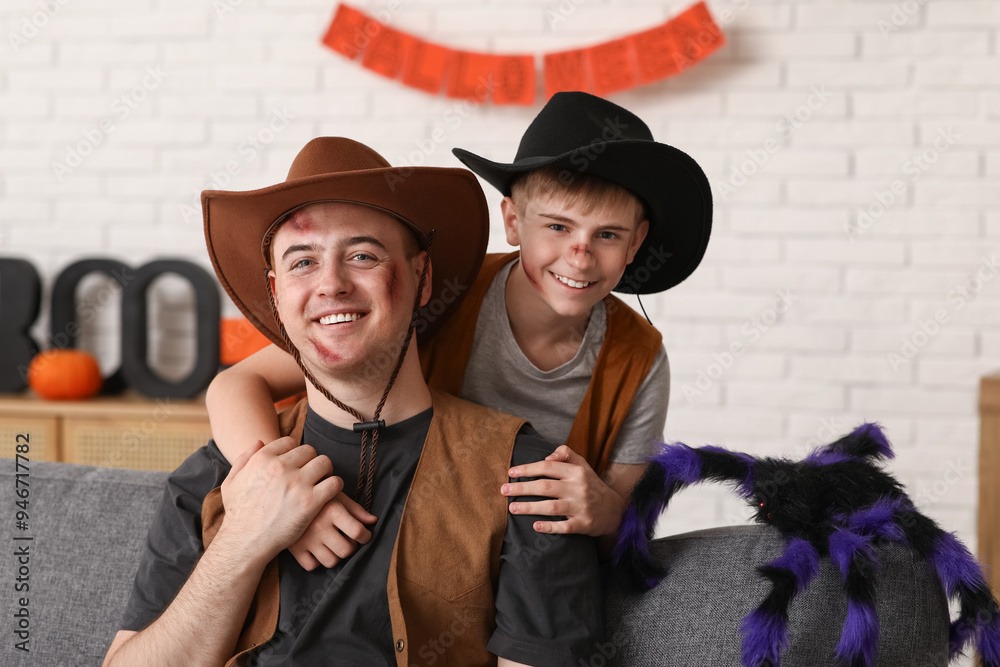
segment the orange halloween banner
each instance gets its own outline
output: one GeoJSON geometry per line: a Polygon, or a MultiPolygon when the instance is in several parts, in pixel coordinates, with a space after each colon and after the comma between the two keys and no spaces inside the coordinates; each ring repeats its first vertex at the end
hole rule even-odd
{"type": "MultiPolygon", "coordinates": [[[[521,54],[487,54],[457,50],[427,41],[393,28],[358,10],[341,3],[322,42],[350,60],[360,60],[362,66],[388,78],[435,95],[443,92],[448,97],[480,103],[531,105],[536,97],[536,56],[521,54]]],[[[584,48],[542,55],[543,81],[546,99],[558,91],[579,90],[604,95],[652,83],[680,73],[702,60],[725,43],[725,37],[703,1],[664,23],[637,33],[584,48]]]]}

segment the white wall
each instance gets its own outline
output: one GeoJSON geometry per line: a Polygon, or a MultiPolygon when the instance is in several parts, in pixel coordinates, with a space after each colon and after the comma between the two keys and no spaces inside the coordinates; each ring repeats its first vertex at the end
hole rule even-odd
{"type": "MultiPolygon", "coordinates": [[[[715,232],[704,262],[694,277],[669,293],[644,300],[654,322],[664,333],[674,373],[667,437],[696,445],[710,442],[763,454],[801,454],[806,445],[828,441],[866,418],[883,422],[900,456],[892,466],[928,512],[975,544],[978,377],[1000,367],[1000,280],[993,280],[1000,243],[1000,71],[1000,2],[719,0],[709,3],[728,35],[728,46],[682,76],[613,97],[646,119],[657,138],[686,150],[704,165],[716,192],[715,232]],[[784,290],[792,302],[776,322],[769,311],[784,290]],[[724,354],[734,342],[746,349],[729,363],[724,354]],[[894,183],[905,191],[880,211],[894,183]],[[937,314],[945,323],[920,331],[937,314]],[[859,223],[859,208],[875,213],[859,223]]],[[[251,189],[281,181],[295,153],[311,136],[348,135],[371,145],[393,162],[459,166],[448,150],[457,144],[497,159],[512,159],[521,132],[540,107],[471,108],[382,79],[319,44],[337,3],[312,0],[65,0],[3,0],[0,17],[0,255],[29,258],[49,286],[60,269],[83,256],[110,256],[138,265],[156,256],[182,256],[208,267],[195,204],[202,188],[251,189]],[[114,126],[82,164],[58,178],[52,165],[101,128],[102,118],[114,126]],[[46,22],[15,52],[9,34],[24,34],[24,21],[46,22]],[[444,141],[429,141],[437,126],[444,127],[444,141]],[[225,183],[227,163],[240,172],[225,183]]],[[[591,0],[496,2],[405,0],[391,24],[434,41],[475,50],[544,52],[594,43],[654,25],[684,9],[686,2],[591,0]]],[[[666,527],[675,531],[741,519],[745,513],[729,494],[714,488],[680,494],[666,527]]],[[[108,306],[90,345],[114,363],[114,306],[108,306]]],[[[173,324],[188,296],[169,282],[159,289],[171,327],[190,330],[190,320],[173,324]]],[[[190,348],[167,335],[159,347],[164,368],[184,364],[190,348]]],[[[371,13],[390,6],[388,2],[357,2],[371,13]]]]}

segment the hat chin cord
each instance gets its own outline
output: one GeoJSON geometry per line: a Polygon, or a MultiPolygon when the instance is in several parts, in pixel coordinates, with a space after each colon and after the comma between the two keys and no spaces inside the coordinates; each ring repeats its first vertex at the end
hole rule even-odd
{"type": "MultiPolygon", "coordinates": [[[[430,261],[430,254],[434,234],[432,230],[428,235],[425,261],[423,265],[408,329],[394,367],[371,420],[367,420],[360,412],[337,399],[323,386],[305,365],[296,346],[292,343],[280,318],[269,280],[266,277],[266,285],[272,312],[285,346],[294,359],[306,378],[325,398],[342,410],[358,420],[353,426],[354,431],[362,433],[360,469],[355,495],[356,500],[364,496],[363,508],[370,513],[372,503],[374,486],[373,480],[377,447],[380,429],[385,426],[385,421],[379,419],[381,411],[396,380],[414,334],[417,315],[430,261]],[[372,436],[369,450],[368,434],[370,430],[372,436]]],[[[265,240],[265,254],[273,235],[273,231],[265,240]]]]}

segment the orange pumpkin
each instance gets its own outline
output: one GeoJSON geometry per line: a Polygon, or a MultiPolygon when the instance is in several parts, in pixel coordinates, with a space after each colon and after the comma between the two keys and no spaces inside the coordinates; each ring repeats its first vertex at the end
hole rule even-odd
{"type": "Polygon", "coordinates": [[[220,322],[220,362],[227,366],[235,364],[270,344],[270,340],[262,334],[245,318],[223,318],[220,322]]]}
{"type": "Polygon", "coordinates": [[[92,355],[84,351],[72,349],[51,349],[36,355],[31,361],[28,371],[28,384],[40,396],[49,400],[68,400],[89,398],[97,393],[101,388],[103,381],[98,363],[92,355]]]}

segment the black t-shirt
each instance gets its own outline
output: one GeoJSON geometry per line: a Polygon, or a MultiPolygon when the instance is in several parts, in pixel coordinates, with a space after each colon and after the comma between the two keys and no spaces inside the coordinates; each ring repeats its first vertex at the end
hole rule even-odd
{"type": "MultiPolygon", "coordinates": [[[[396,665],[385,584],[402,511],[432,416],[429,410],[381,430],[379,438],[372,509],[378,520],[372,528],[372,540],[335,567],[304,571],[287,550],[279,555],[280,602],[278,628],[272,640],[258,649],[251,665],[396,665]]],[[[530,665],[575,665],[590,658],[603,635],[603,611],[595,540],[581,535],[547,535],[536,533],[531,526],[537,517],[508,514],[507,530],[503,541],[499,582],[495,598],[497,627],[487,647],[493,654],[530,665]]],[[[220,485],[231,467],[212,441],[192,455],[168,480],[164,497],[153,523],[120,629],[138,631],[151,624],[168,605],[186,581],[202,551],[200,524],[201,501],[210,490],[220,485]]],[[[360,434],[331,425],[309,409],[302,440],[331,459],[335,472],[345,480],[345,493],[353,498],[360,463],[360,434]]],[[[517,436],[511,463],[515,466],[543,459],[553,448],[528,425],[517,436]]],[[[411,656],[411,662],[436,663],[435,647],[423,647],[420,655],[411,656]]],[[[483,493],[499,493],[499,489],[483,489],[483,493]]]]}

